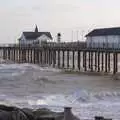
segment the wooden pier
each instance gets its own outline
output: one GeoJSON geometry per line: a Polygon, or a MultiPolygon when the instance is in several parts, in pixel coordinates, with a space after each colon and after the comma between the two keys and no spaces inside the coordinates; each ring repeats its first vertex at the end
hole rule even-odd
{"type": "Polygon", "coordinates": [[[62,69],[69,69],[87,72],[87,71],[94,72],[103,72],[107,73],[111,72],[115,75],[118,71],[118,56],[120,52],[120,50],[116,49],[88,49],[84,47],[83,48],[78,46],[66,46],[68,47],[60,46],[44,46],[40,47],[20,46],[16,46],[18,45],[9,47],[11,46],[4,47],[0,46],[1,55],[0,57],[6,60],[10,60],[14,62],[15,63],[30,63],[35,64],[46,65],[59,68],[62,69]]]}

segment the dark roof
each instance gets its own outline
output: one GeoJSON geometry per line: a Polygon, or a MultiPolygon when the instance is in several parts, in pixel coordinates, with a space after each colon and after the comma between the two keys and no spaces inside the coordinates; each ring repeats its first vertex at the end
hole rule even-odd
{"type": "Polygon", "coordinates": [[[39,37],[44,34],[45,35],[49,37],[51,40],[52,38],[51,33],[49,32],[23,32],[23,33],[25,37],[25,38],[30,40],[31,39],[35,39],[39,37]]]}
{"type": "Polygon", "coordinates": [[[95,29],[86,35],[86,37],[89,36],[100,36],[113,35],[120,35],[120,27],[115,27],[113,28],[105,28],[99,29],[95,29]]]}

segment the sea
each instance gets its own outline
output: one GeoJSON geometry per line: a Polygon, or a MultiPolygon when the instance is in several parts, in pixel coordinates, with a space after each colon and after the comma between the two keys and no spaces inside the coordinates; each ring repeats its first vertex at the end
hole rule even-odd
{"type": "MultiPolygon", "coordinates": [[[[28,108],[37,109],[43,107],[49,108],[53,111],[60,112],[64,110],[64,107],[72,107],[72,111],[74,115],[78,117],[82,120],[93,120],[95,115],[96,116],[103,116],[106,118],[111,118],[115,120],[119,120],[120,118],[120,81],[119,79],[115,80],[113,75],[111,74],[108,75],[104,74],[91,74],[68,71],[68,72],[62,69],[54,68],[51,66],[43,66],[32,64],[27,63],[21,64],[13,63],[12,61],[0,59],[0,104],[2,104],[12,106],[16,106],[22,108],[28,108]]],[[[119,72],[120,70],[120,63],[118,63],[119,72]]]]}

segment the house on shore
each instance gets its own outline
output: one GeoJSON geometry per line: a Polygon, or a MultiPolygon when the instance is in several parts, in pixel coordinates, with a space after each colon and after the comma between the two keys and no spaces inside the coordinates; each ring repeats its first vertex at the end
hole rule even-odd
{"type": "Polygon", "coordinates": [[[90,48],[120,48],[120,27],[115,27],[111,28],[107,28],[95,29],[90,32],[86,35],[86,39],[87,47],[90,48]]]}
{"type": "Polygon", "coordinates": [[[30,32],[32,31],[27,31],[23,32],[21,36],[18,40],[19,44],[22,45],[42,45],[42,43],[52,42],[51,41],[53,40],[52,36],[50,32],[40,32],[39,33],[38,28],[36,25],[35,30],[36,31],[30,32]]]}

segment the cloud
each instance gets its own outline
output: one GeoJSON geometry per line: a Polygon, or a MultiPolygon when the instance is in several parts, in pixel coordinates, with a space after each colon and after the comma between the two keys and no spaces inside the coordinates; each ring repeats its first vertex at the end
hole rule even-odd
{"type": "Polygon", "coordinates": [[[21,32],[25,30],[33,30],[34,24],[38,24],[40,30],[48,30],[53,32],[54,34],[61,31],[63,32],[65,37],[66,30],[67,31],[72,31],[72,29],[89,28],[99,27],[103,27],[112,26],[110,25],[116,26],[120,24],[120,18],[118,14],[118,10],[119,12],[120,10],[119,6],[120,2],[119,0],[4,0],[0,0],[0,34],[1,32],[0,37],[1,41],[6,41],[7,42],[14,41],[21,32]]]}

